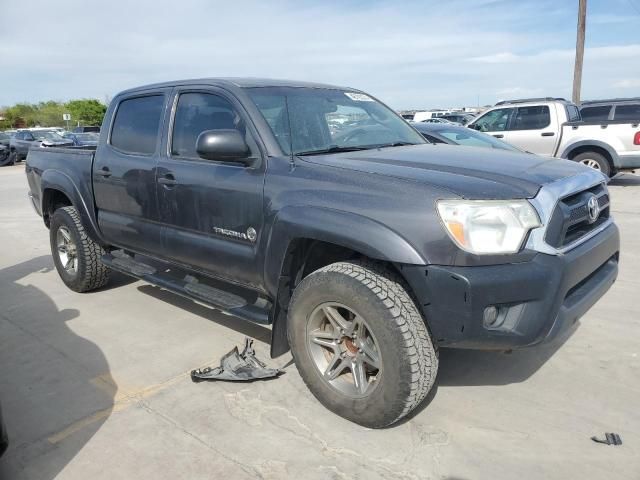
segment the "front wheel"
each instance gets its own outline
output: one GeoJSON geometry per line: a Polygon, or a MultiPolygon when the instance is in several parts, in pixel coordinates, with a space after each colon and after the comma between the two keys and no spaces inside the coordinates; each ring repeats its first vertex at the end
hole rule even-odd
{"type": "Polygon", "coordinates": [[[346,419],[370,428],[380,428],[393,424],[411,412],[427,395],[435,381],[438,365],[438,357],[422,316],[399,278],[377,264],[368,262],[339,262],[318,270],[303,279],[294,292],[289,309],[288,334],[296,366],[309,389],[324,406],[346,419]]]}
{"type": "Polygon", "coordinates": [[[594,152],[584,152],[577,155],[573,158],[574,161],[579,162],[586,166],[602,172],[602,173],[608,177],[611,176],[611,166],[606,158],[602,154],[594,152]]]}
{"type": "Polygon", "coordinates": [[[57,209],[52,216],[50,224],[50,244],[55,266],[62,281],[72,290],[79,292],[86,292],[104,286],[108,281],[110,269],[101,263],[100,259],[105,253],[104,249],[87,235],[77,211],[74,207],[69,206],[57,209]]]}

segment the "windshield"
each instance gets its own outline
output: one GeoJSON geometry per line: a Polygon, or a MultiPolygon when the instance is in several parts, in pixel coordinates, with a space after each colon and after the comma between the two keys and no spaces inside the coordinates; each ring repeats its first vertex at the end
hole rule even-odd
{"type": "Polygon", "coordinates": [[[424,139],[400,117],[394,112],[365,94],[334,89],[285,87],[258,87],[245,89],[263,115],[284,153],[299,155],[329,153],[334,152],[426,143],[424,139]]]}
{"type": "Polygon", "coordinates": [[[511,145],[497,139],[490,135],[475,131],[468,128],[445,128],[434,129],[434,132],[460,145],[467,146],[472,146],[501,149],[520,152],[521,150],[511,145]]]}
{"type": "Polygon", "coordinates": [[[65,139],[53,131],[32,131],[33,136],[38,140],[42,140],[53,141],[57,142],[60,141],[64,141],[65,139]]]}

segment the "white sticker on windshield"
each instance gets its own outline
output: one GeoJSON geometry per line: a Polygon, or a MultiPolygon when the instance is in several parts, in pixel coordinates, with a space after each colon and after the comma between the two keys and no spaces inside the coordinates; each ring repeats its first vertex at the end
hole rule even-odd
{"type": "Polygon", "coordinates": [[[366,94],[350,92],[344,92],[345,95],[352,100],[357,101],[364,101],[373,102],[374,100],[366,94]]]}

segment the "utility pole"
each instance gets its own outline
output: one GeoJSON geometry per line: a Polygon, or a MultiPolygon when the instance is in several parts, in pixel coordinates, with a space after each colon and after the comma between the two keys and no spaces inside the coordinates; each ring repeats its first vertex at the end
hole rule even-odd
{"type": "Polygon", "coordinates": [[[576,104],[580,104],[582,72],[583,68],[584,46],[585,39],[586,19],[587,0],[579,0],[579,5],[577,29],[576,52],[575,56],[574,73],[573,86],[572,101],[576,104]]]}

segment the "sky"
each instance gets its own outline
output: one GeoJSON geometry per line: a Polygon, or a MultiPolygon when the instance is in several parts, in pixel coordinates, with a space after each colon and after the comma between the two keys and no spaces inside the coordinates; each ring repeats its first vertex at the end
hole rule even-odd
{"type": "MultiPolygon", "coordinates": [[[[571,99],[578,0],[411,0],[401,1],[349,0],[337,1],[281,0],[257,1],[173,0],[55,0],[1,0],[0,56],[3,66],[0,77],[0,107],[22,102],[84,98],[111,99],[119,90],[160,81],[221,76],[249,76],[314,81],[363,89],[396,109],[452,107],[492,104],[499,100],[535,96],[560,96],[571,99]]],[[[582,91],[582,99],[640,95],[640,0],[589,0],[582,91]]]]}

